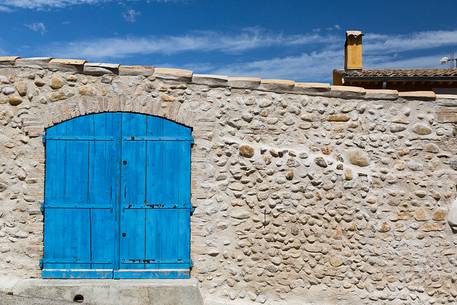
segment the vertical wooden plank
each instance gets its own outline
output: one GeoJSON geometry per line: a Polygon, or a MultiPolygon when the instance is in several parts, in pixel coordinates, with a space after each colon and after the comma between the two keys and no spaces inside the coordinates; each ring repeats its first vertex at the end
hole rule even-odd
{"type": "MultiPolygon", "coordinates": [[[[65,143],[62,144],[56,141],[47,141],[46,146],[46,168],[45,199],[45,203],[50,204],[57,204],[63,201],[64,194],[62,181],[64,181],[65,173],[65,143]]],[[[45,212],[44,237],[44,258],[50,261],[55,261],[62,256],[61,254],[63,249],[60,243],[60,236],[61,232],[58,229],[60,218],[55,214],[53,209],[46,209],[45,212]]],[[[64,125],[60,124],[52,128],[47,130],[46,136],[66,135],[66,129],[64,125]]],[[[63,265],[59,264],[52,264],[57,268],[63,268],[63,265]]]]}
{"type": "MultiPolygon", "coordinates": [[[[88,202],[88,195],[89,143],[86,141],[66,140],[65,166],[67,169],[65,177],[64,196],[64,204],[74,205],[84,207],[88,202]]],[[[85,209],[73,208],[64,210],[62,217],[63,222],[62,227],[68,228],[62,232],[63,236],[64,257],[86,262],[90,261],[90,225],[89,210],[85,209]]],[[[86,116],[76,118],[65,122],[66,128],[66,135],[74,137],[88,135],[90,132],[90,124],[86,124],[88,120],[86,116]]],[[[80,264],[76,263],[67,265],[67,268],[90,268],[90,264],[80,264]]]]}
{"type": "Polygon", "coordinates": [[[113,212],[115,219],[115,226],[113,230],[115,236],[114,245],[114,253],[113,257],[114,261],[114,269],[120,269],[120,241],[121,236],[120,232],[121,228],[121,217],[122,205],[121,201],[122,195],[121,191],[122,183],[122,138],[122,113],[118,112],[112,114],[112,118],[114,122],[113,127],[112,133],[115,139],[115,152],[114,157],[112,161],[115,165],[114,170],[114,181],[115,189],[113,195],[115,199],[113,212]]]}
{"type": "MultiPolygon", "coordinates": [[[[163,175],[164,165],[162,161],[163,149],[162,143],[149,141],[146,143],[148,152],[147,158],[148,158],[147,166],[146,170],[148,174],[146,182],[147,194],[147,202],[154,205],[161,204],[165,204],[164,196],[165,192],[164,187],[164,180],[167,178],[163,175]]],[[[145,266],[146,269],[158,269],[162,251],[162,244],[160,240],[161,229],[158,219],[158,208],[148,208],[146,211],[146,226],[145,230],[146,238],[146,257],[151,260],[145,266]]],[[[164,135],[163,124],[163,120],[157,117],[149,117],[147,135],[149,137],[156,137],[164,135]]]]}
{"type": "MultiPolygon", "coordinates": [[[[184,269],[189,267],[190,253],[190,143],[183,141],[148,141],[148,154],[147,171],[148,175],[147,186],[147,202],[164,204],[163,208],[148,209],[146,213],[146,237],[148,241],[146,248],[146,257],[153,260],[145,267],[149,269],[168,269],[173,268],[184,269]]],[[[148,137],[173,137],[177,138],[191,136],[191,129],[186,127],[158,117],[152,117],[153,124],[148,125],[148,137]]]]}
{"type": "MultiPolygon", "coordinates": [[[[46,173],[45,202],[47,204],[58,205],[64,201],[64,184],[66,172],[65,161],[66,143],[60,143],[56,141],[48,141],[46,147],[46,173]]],[[[59,214],[53,209],[45,209],[44,242],[44,256],[46,260],[57,262],[63,257],[63,247],[61,243],[61,237],[62,231],[58,229],[62,226],[62,220],[59,214]]],[[[60,124],[53,128],[49,129],[46,136],[53,136],[66,135],[66,125],[60,124]]],[[[49,267],[56,268],[65,268],[64,264],[53,263],[49,267]]]]}
{"type": "Polygon", "coordinates": [[[90,146],[89,187],[89,203],[96,208],[91,210],[91,250],[92,260],[96,262],[106,261],[110,263],[102,264],[92,264],[92,268],[114,269],[115,240],[117,237],[115,228],[116,224],[115,214],[116,194],[117,185],[116,184],[116,166],[119,164],[114,161],[117,159],[116,154],[121,153],[117,151],[116,140],[114,137],[115,130],[119,127],[119,117],[110,113],[92,115],[92,136],[97,137],[112,137],[113,139],[109,141],[91,141],[90,146]],[[112,209],[105,209],[106,205],[112,209]]]}
{"type": "Polygon", "coordinates": [[[135,137],[146,135],[146,116],[128,113],[122,113],[122,136],[131,139],[122,141],[122,173],[121,196],[120,259],[120,269],[143,269],[145,256],[145,210],[141,208],[139,209],[134,207],[143,207],[145,199],[146,163],[146,145],[144,141],[134,141],[135,137]]]}

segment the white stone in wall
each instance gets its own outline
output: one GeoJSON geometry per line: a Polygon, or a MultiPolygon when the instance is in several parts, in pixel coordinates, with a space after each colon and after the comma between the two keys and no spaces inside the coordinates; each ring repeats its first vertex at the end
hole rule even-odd
{"type": "Polygon", "coordinates": [[[448,213],[447,220],[453,231],[457,232],[457,199],[455,199],[451,205],[448,213]]]}

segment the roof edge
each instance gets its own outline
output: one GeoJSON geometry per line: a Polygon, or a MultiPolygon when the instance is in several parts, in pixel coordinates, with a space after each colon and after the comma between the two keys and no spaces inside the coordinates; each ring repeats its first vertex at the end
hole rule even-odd
{"type": "Polygon", "coordinates": [[[365,69],[356,71],[352,70],[334,69],[333,73],[347,81],[398,81],[408,81],[412,82],[417,81],[457,81],[457,75],[445,73],[445,72],[457,70],[457,69],[453,68],[448,69],[426,68],[411,69],[405,68],[387,68],[383,69],[365,69]],[[431,73],[428,75],[425,73],[431,73]],[[422,73],[417,73],[418,71],[422,73]]]}

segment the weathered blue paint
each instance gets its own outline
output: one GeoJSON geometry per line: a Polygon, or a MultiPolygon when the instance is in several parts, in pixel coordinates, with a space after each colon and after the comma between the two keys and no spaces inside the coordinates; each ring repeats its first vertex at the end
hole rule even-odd
{"type": "Polygon", "coordinates": [[[129,113],[103,113],[78,117],[49,128],[45,134],[46,152],[46,178],[44,212],[44,239],[43,278],[188,278],[191,265],[190,256],[190,148],[193,140],[190,128],[159,117],[129,113]]]}

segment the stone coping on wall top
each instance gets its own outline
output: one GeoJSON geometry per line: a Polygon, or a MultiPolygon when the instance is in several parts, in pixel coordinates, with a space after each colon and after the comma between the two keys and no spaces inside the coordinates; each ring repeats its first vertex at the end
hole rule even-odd
{"type": "Polygon", "coordinates": [[[438,99],[457,99],[457,95],[440,95],[430,91],[398,92],[397,90],[377,89],[365,89],[361,87],[345,86],[336,86],[325,83],[296,82],[292,80],[274,79],[264,79],[253,77],[232,77],[220,75],[202,74],[195,74],[190,70],[171,68],[162,68],[147,66],[124,65],[105,63],[92,63],[85,60],[77,59],[63,59],[47,57],[41,57],[23,58],[16,56],[0,56],[0,67],[14,67],[45,68],[54,71],[58,71],[73,72],[97,76],[108,74],[123,76],[140,76],[186,82],[213,87],[226,87],[274,92],[324,96],[348,99],[393,100],[397,99],[431,101],[438,99]]]}

